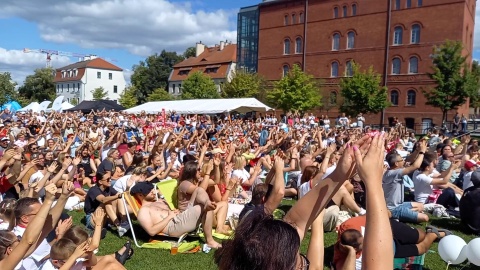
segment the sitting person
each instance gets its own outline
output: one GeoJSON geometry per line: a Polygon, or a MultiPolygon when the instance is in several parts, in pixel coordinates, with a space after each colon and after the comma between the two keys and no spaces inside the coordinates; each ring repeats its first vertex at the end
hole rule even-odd
{"type": "MultiPolygon", "coordinates": [[[[149,182],[138,182],[130,191],[131,195],[138,201],[142,203],[137,218],[140,224],[148,234],[152,236],[163,233],[173,237],[178,237],[185,233],[194,231],[198,226],[198,224],[202,223],[206,241],[208,247],[217,248],[222,246],[214,240],[211,232],[215,222],[214,212],[216,208],[216,204],[211,202],[206,192],[201,188],[196,188],[192,197],[191,206],[180,214],[178,211],[171,211],[167,203],[163,200],[158,201],[154,192],[154,186],[149,182]]],[[[221,227],[225,223],[216,221],[217,228],[221,227]]]]}
{"type": "MultiPolygon", "coordinates": [[[[334,265],[335,269],[343,269],[347,270],[362,269],[362,249],[364,240],[363,236],[366,226],[367,219],[363,216],[359,216],[350,219],[343,223],[339,226],[337,243],[334,246],[334,265]]],[[[428,251],[434,241],[452,233],[447,230],[438,229],[432,226],[427,226],[426,231],[416,228],[411,227],[394,219],[390,219],[390,224],[393,236],[393,243],[395,247],[394,252],[394,258],[403,258],[422,255],[428,251]]]]}
{"type": "Polygon", "coordinates": [[[468,229],[469,233],[474,233],[480,236],[480,171],[476,171],[472,173],[470,180],[473,186],[465,190],[463,195],[460,201],[460,217],[462,222],[468,229]]]}

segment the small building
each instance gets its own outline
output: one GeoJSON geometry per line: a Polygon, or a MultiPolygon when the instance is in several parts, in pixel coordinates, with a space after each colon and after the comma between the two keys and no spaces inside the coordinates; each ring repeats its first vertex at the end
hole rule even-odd
{"type": "Polygon", "coordinates": [[[221,91],[221,87],[225,82],[230,81],[236,68],[237,49],[237,45],[227,41],[221,41],[220,44],[212,47],[208,47],[200,42],[196,44],[196,57],[191,57],[175,65],[169,77],[168,92],[175,96],[181,95],[182,83],[193,73],[199,71],[212,78],[216,85],[219,92],[221,91]]]}
{"type": "Polygon", "coordinates": [[[108,92],[108,100],[118,100],[120,95],[124,90],[126,86],[126,83],[122,69],[104,60],[104,59],[93,56],[84,57],[83,61],[78,62],[56,69],[55,79],[54,80],[57,96],[63,95],[66,101],[77,104],[85,100],[92,100],[93,98],[92,91],[97,88],[102,87],[108,92]]]}

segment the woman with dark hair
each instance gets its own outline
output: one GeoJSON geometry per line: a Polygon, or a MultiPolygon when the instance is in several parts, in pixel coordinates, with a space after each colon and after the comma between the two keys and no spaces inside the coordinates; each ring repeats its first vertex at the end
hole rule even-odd
{"type": "MultiPolygon", "coordinates": [[[[277,220],[263,211],[254,211],[240,223],[233,238],[223,242],[223,248],[215,252],[214,259],[220,270],[261,269],[280,269],[285,270],[308,269],[312,261],[311,269],[323,269],[323,257],[309,250],[308,257],[299,253],[300,244],[309,228],[344,182],[353,174],[356,167],[360,176],[367,186],[367,202],[369,209],[365,237],[363,264],[364,268],[371,270],[392,268],[393,252],[392,236],[381,182],[383,171],[384,135],[378,135],[371,139],[368,135],[363,138],[352,147],[348,145],[334,172],[330,176],[323,180],[294,205],[283,220],[277,220]],[[368,149],[368,153],[362,159],[362,155],[368,149]],[[382,256],[378,256],[381,252],[382,256]]],[[[322,250],[317,243],[310,242],[310,248],[314,251],[322,250]]]]}
{"type": "Polygon", "coordinates": [[[130,166],[126,167],[125,174],[126,175],[131,174],[135,168],[144,166],[144,157],[143,152],[135,151],[133,155],[132,160],[130,164],[130,166]]]}
{"type": "MultiPolygon", "coordinates": [[[[200,169],[197,162],[190,161],[185,164],[183,173],[179,181],[177,192],[178,204],[178,209],[182,212],[193,206],[192,204],[195,200],[194,194],[196,194],[195,189],[201,189],[205,190],[205,188],[199,186],[200,184],[200,169]]],[[[225,221],[227,216],[228,208],[228,203],[224,201],[214,203],[215,207],[214,214],[216,222],[213,223],[217,225],[216,232],[223,234],[228,234],[228,231],[224,227],[225,221]]],[[[208,177],[207,179],[203,179],[203,181],[209,181],[208,177]]]]}

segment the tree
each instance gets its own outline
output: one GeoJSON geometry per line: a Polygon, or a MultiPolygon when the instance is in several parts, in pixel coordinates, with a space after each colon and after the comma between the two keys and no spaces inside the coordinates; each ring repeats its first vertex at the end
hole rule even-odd
{"type": "Polygon", "coordinates": [[[102,87],[98,87],[91,91],[93,98],[93,100],[99,100],[108,99],[108,92],[102,87]]]}
{"type": "Polygon", "coordinates": [[[165,101],[174,100],[175,98],[170,94],[162,88],[156,88],[147,98],[147,99],[149,102],[158,101],[165,101]]]}
{"type": "Polygon", "coordinates": [[[230,82],[228,82],[223,85],[221,95],[226,98],[236,98],[253,97],[257,97],[261,90],[264,86],[264,82],[262,78],[256,74],[252,74],[241,70],[234,71],[233,77],[230,82]]]}
{"type": "Polygon", "coordinates": [[[183,55],[184,58],[187,59],[191,57],[195,57],[196,55],[196,48],[194,47],[191,47],[187,48],[183,55]]]}
{"type": "Polygon", "coordinates": [[[463,46],[461,42],[457,41],[446,41],[443,45],[433,47],[433,64],[432,68],[433,72],[427,75],[436,82],[436,86],[427,90],[423,89],[422,90],[427,100],[427,105],[439,108],[442,112],[442,120],[446,120],[448,111],[453,110],[466,103],[468,99],[478,95],[479,84],[478,79],[478,75],[473,74],[466,62],[466,57],[462,55],[463,46]]]}
{"type": "Polygon", "coordinates": [[[78,98],[73,98],[70,100],[70,104],[74,106],[78,105],[78,98]]]}
{"type": "Polygon", "coordinates": [[[166,89],[169,77],[174,65],[184,60],[184,56],[179,55],[175,52],[167,52],[164,50],[159,54],[155,54],[148,57],[137,65],[133,66],[133,73],[131,77],[131,84],[136,87],[137,105],[146,102],[148,95],[158,88],[166,89]]]}
{"type": "Polygon", "coordinates": [[[213,80],[199,71],[198,71],[191,74],[187,79],[183,81],[181,99],[210,99],[219,98],[220,96],[217,90],[217,88],[213,80]]]}
{"type": "Polygon", "coordinates": [[[8,71],[4,73],[0,73],[0,106],[2,106],[7,103],[11,100],[16,98],[17,94],[16,89],[15,91],[16,84],[12,79],[11,75],[8,71]]]}
{"type": "Polygon", "coordinates": [[[136,93],[137,89],[134,86],[130,86],[126,88],[125,89],[120,96],[119,100],[118,100],[121,105],[126,108],[131,108],[137,105],[137,100],[136,93]]]}
{"type": "Polygon", "coordinates": [[[56,92],[54,80],[54,75],[55,71],[51,68],[41,68],[35,70],[33,75],[28,75],[25,80],[22,86],[18,89],[19,95],[23,96],[24,98],[32,101],[36,101],[41,102],[45,100],[53,100],[56,96],[56,92]]]}
{"type": "MultiPolygon", "coordinates": [[[[480,86],[477,90],[476,94],[473,95],[470,99],[470,107],[473,108],[474,108],[474,114],[478,114],[479,113],[480,103],[480,86]]],[[[471,71],[471,75],[474,76],[474,80],[480,85],[480,66],[479,62],[475,60],[474,62],[473,60],[471,71]]]]}
{"type": "Polygon", "coordinates": [[[340,81],[341,95],[344,101],[340,108],[341,111],[351,116],[355,116],[359,113],[367,114],[368,113],[376,114],[391,105],[387,97],[387,88],[380,85],[381,81],[381,76],[373,71],[373,67],[371,67],[365,72],[360,72],[360,66],[354,63],[352,64],[353,76],[344,78],[340,81]]]}
{"type": "Polygon", "coordinates": [[[274,89],[267,94],[267,100],[276,107],[281,109],[286,112],[293,110],[298,110],[302,112],[318,107],[322,106],[321,102],[322,98],[320,94],[320,87],[310,74],[309,76],[303,72],[298,65],[294,65],[290,72],[279,81],[274,84],[274,89]]]}

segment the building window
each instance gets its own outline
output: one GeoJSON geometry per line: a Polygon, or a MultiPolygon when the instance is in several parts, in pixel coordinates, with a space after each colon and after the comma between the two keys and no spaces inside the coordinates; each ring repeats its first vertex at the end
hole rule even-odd
{"type": "Polygon", "coordinates": [[[67,93],[70,92],[70,84],[67,84],[67,93]]]}
{"type": "Polygon", "coordinates": [[[118,89],[117,85],[114,85],[113,88],[113,93],[118,93],[118,89]]]}
{"type": "Polygon", "coordinates": [[[284,54],[286,55],[290,54],[290,41],[289,39],[285,39],[284,42],[284,54]]]}
{"type": "Polygon", "coordinates": [[[422,7],[423,3],[423,0],[418,0],[417,3],[417,7],[422,7]]]}
{"type": "Polygon", "coordinates": [[[418,73],[418,58],[416,56],[412,56],[411,58],[410,56],[409,63],[409,73],[414,74],[418,73]]]}
{"type": "Polygon", "coordinates": [[[339,12],[338,7],[334,7],[333,11],[334,15],[334,18],[338,18],[339,16],[339,12]]]}
{"type": "Polygon", "coordinates": [[[347,77],[349,77],[353,76],[353,71],[352,60],[351,62],[350,60],[346,62],[346,70],[345,72],[347,77]]]}
{"type": "Polygon", "coordinates": [[[407,106],[414,106],[416,103],[416,92],[413,90],[408,90],[407,95],[407,106]]]}
{"type": "Polygon", "coordinates": [[[400,0],[395,0],[395,10],[400,10],[400,0]]]}
{"type": "Polygon", "coordinates": [[[286,15],[284,17],[284,24],[285,26],[289,25],[289,17],[290,16],[286,15]]]}
{"type": "Polygon", "coordinates": [[[398,26],[394,28],[394,37],[393,44],[396,45],[401,45],[402,43],[403,30],[401,26],[398,26]]]}
{"type": "Polygon", "coordinates": [[[348,16],[347,11],[347,6],[343,6],[342,10],[343,16],[343,17],[347,17],[348,16]]]}
{"type": "Polygon", "coordinates": [[[339,33],[335,33],[333,36],[332,43],[332,50],[339,50],[340,44],[340,35],[339,33]]]}
{"type": "Polygon", "coordinates": [[[72,85],[72,93],[76,92],[75,91],[76,85],[74,82],[72,85]]]}
{"type": "Polygon", "coordinates": [[[289,72],[289,66],[288,65],[284,65],[283,68],[283,77],[287,76],[289,72]]]}
{"type": "Polygon", "coordinates": [[[401,62],[400,58],[393,58],[392,65],[392,74],[398,75],[399,73],[400,75],[401,69],[401,62]]]}
{"type": "Polygon", "coordinates": [[[338,77],[338,74],[339,66],[338,62],[334,61],[336,62],[332,62],[331,67],[331,77],[338,77]]]}
{"type": "Polygon", "coordinates": [[[356,16],[357,12],[357,5],[356,4],[352,4],[352,16],[356,16]]]}
{"type": "Polygon", "coordinates": [[[113,78],[113,74],[111,73],[109,73],[109,80],[112,80],[113,78]]]}
{"type": "Polygon", "coordinates": [[[172,84],[172,93],[175,94],[176,89],[176,85],[174,84],[172,84]]]}
{"type": "Polygon", "coordinates": [[[81,91],[80,90],[80,83],[77,83],[77,92],[81,91]]]}
{"type": "Polygon", "coordinates": [[[62,83],[61,88],[61,93],[63,93],[64,87],[62,83]]]}
{"type": "Polygon", "coordinates": [[[406,0],[406,8],[411,8],[411,0],[406,0]]]}
{"type": "Polygon", "coordinates": [[[292,14],[292,24],[295,24],[296,22],[296,15],[294,14],[292,14]]]}
{"type": "Polygon", "coordinates": [[[97,72],[97,79],[101,79],[101,72],[97,72]]]}
{"type": "Polygon", "coordinates": [[[300,13],[299,17],[299,21],[300,23],[304,23],[305,19],[304,17],[304,13],[300,13]]]}
{"type": "Polygon", "coordinates": [[[330,105],[336,105],[337,103],[337,93],[334,91],[333,91],[330,93],[329,100],[330,105]]]}
{"type": "Polygon", "coordinates": [[[411,33],[411,42],[412,44],[416,44],[420,43],[420,26],[419,24],[415,24],[412,26],[411,33]]]}
{"type": "Polygon", "coordinates": [[[298,54],[302,53],[303,48],[302,45],[302,39],[299,37],[297,37],[296,40],[296,53],[298,54]]]}
{"type": "Polygon", "coordinates": [[[59,87],[59,85],[57,85],[56,88],[56,92],[59,93],[60,92],[59,87]]]}
{"type": "Polygon", "coordinates": [[[347,49],[352,49],[354,48],[355,40],[355,34],[352,30],[351,32],[348,32],[347,37],[347,49]]]}
{"type": "Polygon", "coordinates": [[[394,106],[398,106],[399,94],[397,90],[392,90],[390,96],[390,101],[394,106]]]}

